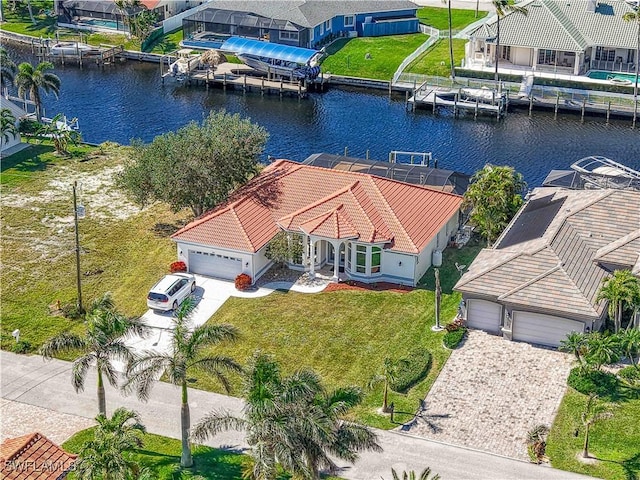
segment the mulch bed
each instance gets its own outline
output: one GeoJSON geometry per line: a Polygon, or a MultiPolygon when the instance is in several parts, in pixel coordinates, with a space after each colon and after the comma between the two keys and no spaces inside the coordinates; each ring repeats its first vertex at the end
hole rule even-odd
{"type": "Polygon", "coordinates": [[[415,288],[408,286],[404,286],[388,282],[379,282],[372,284],[370,284],[350,280],[346,282],[336,283],[331,283],[325,288],[324,292],[329,292],[343,290],[370,291],[385,291],[397,293],[407,293],[413,291],[415,288]]]}

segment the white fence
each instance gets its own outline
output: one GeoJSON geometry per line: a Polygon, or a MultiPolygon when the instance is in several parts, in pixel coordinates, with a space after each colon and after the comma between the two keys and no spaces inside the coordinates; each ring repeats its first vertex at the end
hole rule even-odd
{"type": "Polygon", "coordinates": [[[182,26],[182,20],[187,17],[199,11],[207,8],[211,6],[210,3],[211,0],[208,0],[202,4],[192,8],[173,16],[166,19],[162,22],[162,25],[165,33],[168,33],[183,27],[182,26]]]}
{"type": "Polygon", "coordinates": [[[396,84],[401,75],[406,67],[419,57],[424,52],[438,41],[440,32],[436,29],[424,25],[420,25],[421,33],[426,33],[423,29],[427,30],[431,33],[427,33],[430,37],[412,53],[407,57],[403,61],[395,72],[392,80],[392,84],[396,84]]]}

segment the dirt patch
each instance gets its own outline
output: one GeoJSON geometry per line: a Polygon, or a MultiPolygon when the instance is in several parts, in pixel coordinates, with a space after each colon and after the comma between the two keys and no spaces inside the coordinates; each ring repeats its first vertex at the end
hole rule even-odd
{"type": "Polygon", "coordinates": [[[351,281],[336,283],[330,283],[324,291],[329,292],[343,290],[370,291],[382,291],[398,293],[407,293],[415,289],[412,287],[404,286],[388,282],[378,282],[373,284],[369,284],[361,282],[351,281]]]}

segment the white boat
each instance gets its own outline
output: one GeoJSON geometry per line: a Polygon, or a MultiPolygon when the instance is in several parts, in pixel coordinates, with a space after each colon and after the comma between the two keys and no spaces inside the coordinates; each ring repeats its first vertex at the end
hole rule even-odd
{"type": "Polygon", "coordinates": [[[182,76],[198,68],[200,64],[200,54],[193,55],[191,49],[182,49],[177,52],[178,59],[169,65],[169,72],[175,76],[182,76]]]}
{"type": "Polygon", "coordinates": [[[85,44],[77,42],[58,42],[50,47],[50,54],[55,55],[77,55],[81,53],[84,55],[96,53],[100,53],[98,48],[85,44]]]}
{"type": "Polygon", "coordinates": [[[295,79],[305,79],[303,78],[314,79],[320,74],[320,66],[306,66],[298,64],[294,62],[287,62],[276,60],[267,60],[262,58],[244,54],[236,55],[242,62],[258,71],[266,74],[295,79]]]}

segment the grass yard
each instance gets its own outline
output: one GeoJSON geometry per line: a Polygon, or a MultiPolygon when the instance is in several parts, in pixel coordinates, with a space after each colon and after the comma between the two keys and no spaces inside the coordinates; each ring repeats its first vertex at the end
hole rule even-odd
{"type": "Polygon", "coordinates": [[[322,65],[323,72],[337,75],[384,80],[390,80],[402,61],[418,47],[429,38],[423,34],[398,35],[379,37],[364,37],[348,39],[340,39],[336,41],[327,48],[328,57],[323,60],[322,65]],[[368,53],[371,58],[365,58],[368,53]]]}
{"type": "MultiPolygon", "coordinates": [[[[416,290],[408,293],[340,291],[310,295],[291,292],[277,292],[266,297],[250,299],[230,298],[210,321],[233,324],[240,329],[241,339],[237,344],[221,350],[243,362],[257,349],[274,354],[287,373],[303,367],[310,367],[319,372],[329,388],[348,385],[357,385],[370,392],[361,406],[355,410],[355,420],[380,428],[398,427],[377,411],[382,405],[382,384],[370,391],[365,387],[380,368],[385,357],[399,359],[416,347],[422,346],[428,349],[433,357],[430,373],[405,395],[391,393],[389,401],[394,402],[397,412],[406,412],[396,415],[396,422],[409,421],[450,354],[442,345],[443,332],[435,333],[429,329],[435,323],[433,291],[416,290]]],[[[453,318],[459,301],[459,295],[443,295],[442,318],[453,318]]],[[[200,376],[194,386],[219,392],[221,388],[211,377],[200,376]]]]}
{"type": "Polygon", "coordinates": [[[172,32],[166,33],[161,37],[158,40],[153,46],[151,50],[152,53],[163,54],[167,54],[172,52],[180,48],[179,44],[183,37],[183,29],[181,28],[172,32]]]}
{"type": "MultiPolygon", "coordinates": [[[[417,16],[420,22],[433,27],[439,30],[449,30],[448,17],[448,9],[437,7],[423,7],[417,10],[417,16]]],[[[475,10],[457,9],[452,9],[452,30],[459,30],[476,21],[485,17],[488,12],[479,11],[477,18],[475,15],[475,10]]]]}
{"type": "MultiPolygon", "coordinates": [[[[441,288],[444,294],[449,294],[453,293],[453,288],[461,276],[454,264],[464,265],[468,267],[475,258],[486,243],[477,236],[473,236],[469,242],[461,249],[451,247],[447,248],[443,251],[443,259],[442,266],[439,268],[441,288]]],[[[419,285],[430,290],[435,290],[435,281],[434,268],[430,267],[420,281],[419,285]]]]}
{"type": "Polygon", "coordinates": [[[145,294],[175,258],[175,246],[167,235],[185,221],[185,215],[175,215],[160,204],[142,211],[128,202],[111,183],[126,152],[126,147],[111,145],[98,148],[86,147],[72,148],[73,155],[70,159],[57,156],[50,145],[35,145],[3,160],[0,175],[2,190],[1,230],[2,266],[0,277],[3,288],[0,304],[2,315],[2,348],[10,348],[13,340],[10,334],[15,328],[20,328],[22,338],[36,348],[51,336],[67,329],[81,329],[78,322],[49,314],[49,306],[59,300],[62,304],[75,303],[76,295],[73,214],[71,186],[76,179],[80,185],[79,201],[86,206],[87,216],[79,222],[83,296],[85,303],[106,292],[111,292],[119,308],[128,315],[139,315],[146,311],[145,294]]]}
{"type": "MultiPolygon", "coordinates": [[[[441,39],[408,66],[405,71],[410,73],[446,77],[451,77],[450,65],[449,46],[448,39],[441,39]]],[[[453,39],[453,46],[454,62],[456,66],[460,65],[460,60],[464,58],[466,40],[460,39],[453,39]]]]}
{"type": "MultiPolygon", "coordinates": [[[[179,477],[181,444],[180,440],[174,439],[152,434],[145,434],[143,438],[144,446],[130,453],[129,458],[137,463],[144,469],[148,469],[153,474],[153,478],[160,480],[171,480],[179,477]]],[[[196,446],[193,451],[194,463],[194,468],[188,470],[206,480],[241,480],[243,464],[247,459],[246,455],[204,446],[196,446]]],[[[93,427],[77,433],[64,443],[62,447],[69,452],[76,453],[80,452],[83,444],[93,439],[93,427]]],[[[67,478],[72,479],[76,477],[72,472],[67,478]]]]}
{"type": "Polygon", "coordinates": [[[590,454],[599,460],[593,465],[582,464],[576,457],[583,450],[584,432],[580,419],[588,397],[568,387],[547,441],[547,453],[553,467],[611,480],[636,480],[640,478],[640,398],[618,402],[611,419],[601,421],[591,428],[589,448],[590,454]]]}

